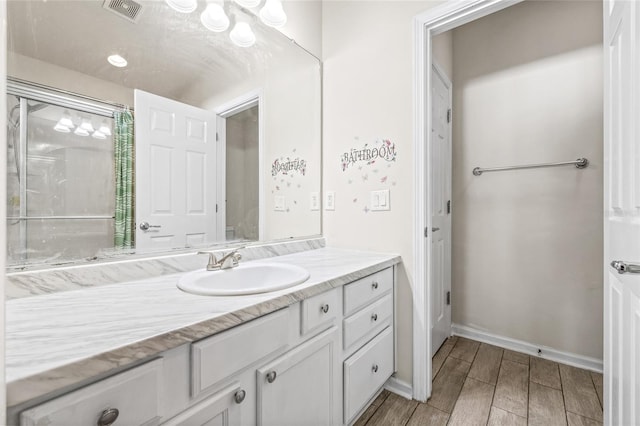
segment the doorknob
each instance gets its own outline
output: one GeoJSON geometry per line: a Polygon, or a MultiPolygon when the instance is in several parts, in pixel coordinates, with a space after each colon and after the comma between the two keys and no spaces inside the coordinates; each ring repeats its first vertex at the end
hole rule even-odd
{"type": "Polygon", "coordinates": [[[612,261],[610,265],[617,270],[619,274],[629,273],[640,274],[640,264],[628,263],[621,261],[612,261]]]}
{"type": "Polygon", "coordinates": [[[139,226],[141,230],[146,231],[150,228],[161,228],[161,225],[151,225],[147,222],[146,221],[142,221],[139,226]]]}
{"type": "Polygon", "coordinates": [[[433,227],[432,230],[432,232],[435,232],[440,230],[440,228],[438,227],[433,227]]]}

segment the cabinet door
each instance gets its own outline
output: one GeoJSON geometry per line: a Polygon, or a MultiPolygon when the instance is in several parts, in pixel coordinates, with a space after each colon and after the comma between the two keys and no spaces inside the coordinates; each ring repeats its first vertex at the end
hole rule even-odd
{"type": "Polygon", "coordinates": [[[242,425],[240,404],[245,403],[252,403],[249,401],[245,401],[246,393],[244,389],[237,383],[233,384],[216,393],[210,397],[200,402],[163,424],[165,426],[176,426],[180,425],[199,426],[238,426],[242,425]]]}
{"type": "Polygon", "coordinates": [[[338,332],[335,326],[325,332],[285,354],[257,371],[257,423],[261,426],[298,426],[302,425],[309,426],[315,425],[324,426],[337,424],[339,416],[340,386],[338,363],[338,332]]]}

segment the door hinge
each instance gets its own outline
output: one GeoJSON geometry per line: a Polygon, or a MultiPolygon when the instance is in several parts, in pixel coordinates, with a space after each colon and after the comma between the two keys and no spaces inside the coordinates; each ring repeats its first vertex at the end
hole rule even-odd
{"type": "Polygon", "coordinates": [[[451,293],[449,290],[446,294],[446,303],[447,305],[451,305],[451,293]]]}
{"type": "Polygon", "coordinates": [[[451,200],[448,200],[447,203],[447,214],[450,214],[451,212],[451,200]]]}
{"type": "Polygon", "coordinates": [[[217,131],[216,134],[216,141],[219,141],[219,135],[217,131]]]}
{"type": "Polygon", "coordinates": [[[218,204],[216,204],[215,209],[216,213],[218,213],[218,204]]]}
{"type": "Polygon", "coordinates": [[[427,236],[428,238],[428,227],[425,227],[424,232],[425,239],[427,236]]]}
{"type": "Polygon", "coordinates": [[[452,114],[452,110],[449,108],[447,111],[447,123],[450,123],[451,122],[452,114]]]}

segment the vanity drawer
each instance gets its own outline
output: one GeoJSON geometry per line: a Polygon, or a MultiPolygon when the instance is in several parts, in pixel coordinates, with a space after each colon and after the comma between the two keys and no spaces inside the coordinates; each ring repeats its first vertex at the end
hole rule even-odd
{"type": "Polygon", "coordinates": [[[331,326],[337,318],[339,309],[339,296],[337,288],[302,301],[301,306],[301,334],[303,335],[314,330],[320,331],[331,326]]]}
{"type": "Polygon", "coordinates": [[[389,325],[393,317],[393,299],[392,295],[389,291],[386,296],[351,316],[347,318],[343,321],[343,348],[346,350],[359,341],[365,341],[374,336],[382,329],[389,325]]]}
{"type": "Polygon", "coordinates": [[[97,425],[101,415],[107,415],[106,411],[110,409],[118,410],[117,424],[130,425],[158,425],[161,416],[159,399],[161,378],[163,362],[161,358],[108,378],[22,412],[20,416],[20,425],[25,426],[46,425],[51,426],[58,425],[62,426],[75,425],[97,425]]]}
{"type": "Polygon", "coordinates": [[[394,364],[393,353],[393,347],[394,341],[392,327],[388,327],[369,343],[344,362],[344,422],[349,423],[353,418],[373,396],[393,373],[394,364]]]}
{"type": "Polygon", "coordinates": [[[355,281],[354,282],[344,286],[344,316],[349,315],[362,307],[367,305],[374,300],[393,288],[393,268],[388,268],[374,274],[355,281]]]}
{"type": "Polygon", "coordinates": [[[252,364],[260,359],[288,346],[290,312],[288,308],[281,310],[192,344],[191,349],[191,397],[197,397],[202,391],[252,364]]]}

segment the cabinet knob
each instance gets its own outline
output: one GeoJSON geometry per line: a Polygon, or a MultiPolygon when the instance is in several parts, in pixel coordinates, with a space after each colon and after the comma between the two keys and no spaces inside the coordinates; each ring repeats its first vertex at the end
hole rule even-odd
{"type": "Polygon", "coordinates": [[[375,321],[373,322],[377,321],[378,317],[377,314],[373,313],[371,317],[372,321],[375,321]]]}
{"type": "Polygon", "coordinates": [[[243,402],[246,396],[246,392],[244,390],[240,389],[234,394],[234,398],[235,402],[239,404],[243,402]]]}
{"type": "Polygon", "coordinates": [[[327,304],[325,304],[320,307],[321,312],[326,313],[329,311],[329,305],[327,304]]]}
{"type": "Polygon", "coordinates": [[[276,379],[277,375],[276,371],[272,371],[268,373],[267,372],[266,378],[268,383],[273,383],[276,379]]]}
{"type": "Polygon", "coordinates": [[[377,287],[379,286],[377,281],[375,281],[372,283],[372,287],[374,290],[379,288],[377,287]]]}
{"type": "Polygon", "coordinates": [[[109,426],[113,424],[117,419],[119,415],[119,410],[115,408],[108,408],[103,411],[100,416],[97,422],[97,426],[109,426]]]}
{"type": "Polygon", "coordinates": [[[378,369],[379,368],[377,364],[374,364],[372,367],[372,371],[373,373],[377,373],[378,369]]]}

